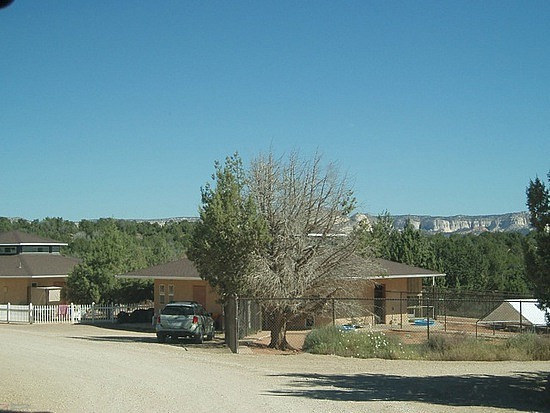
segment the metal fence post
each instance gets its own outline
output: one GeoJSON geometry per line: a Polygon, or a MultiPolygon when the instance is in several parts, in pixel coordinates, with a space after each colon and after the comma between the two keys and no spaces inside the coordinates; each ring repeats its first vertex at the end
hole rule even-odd
{"type": "Polygon", "coordinates": [[[399,295],[399,327],[402,331],[403,327],[403,292],[400,292],[399,295]]]}
{"type": "Polygon", "coordinates": [[[334,327],[335,325],[335,321],[336,317],[335,312],[335,299],[333,298],[331,299],[332,305],[332,321],[334,327]]]}
{"type": "Polygon", "coordinates": [[[427,338],[429,341],[430,335],[430,309],[429,305],[430,303],[429,296],[427,296],[426,303],[426,318],[427,334],[427,338]]]}
{"type": "MultiPolygon", "coordinates": [[[[443,300],[444,312],[444,331],[447,332],[447,296],[445,291],[443,296],[444,302],[443,300]]],[[[476,324],[476,329],[477,327],[477,322],[476,324]]]]}
{"type": "Polygon", "coordinates": [[[523,324],[522,307],[522,302],[520,299],[519,303],[519,307],[520,327],[520,333],[523,333],[523,324]]]}
{"type": "Polygon", "coordinates": [[[234,331],[233,335],[234,339],[233,348],[235,349],[234,353],[238,353],[239,341],[239,299],[237,295],[234,296],[235,303],[235,307],[234,305],[235,310],[234,323],[234,331]]]}
{"type": "Polygon", "coordinates": [[[10,322],[10,310],[11,304],[12,303],[8,302],[6,308],[6,318],[8,325],[10,322]]]}

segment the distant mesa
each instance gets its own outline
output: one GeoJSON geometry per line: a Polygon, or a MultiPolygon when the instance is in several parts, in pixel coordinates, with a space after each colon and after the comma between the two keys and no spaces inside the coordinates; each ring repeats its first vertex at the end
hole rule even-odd
{"type": "MultiPolygon", "coordinates": [[[[531,231],[528,212],[517,212],[498,215],[468,216],[464,215],[460,215],[448,217],[432,216],[406,215],[400,215],[392,216],[394,223],[395,229],[403,229],[408,220],[415,229],[431,234],[443,233],[444,234],[468,233],[479,234],[486,232],[520,232],[525,234],[531,231]]],[[[375,222],[378,217],[366,214],[355,214],[350,220],[348,225],[353,226],[365,219],[371,222],[375,222]]]]}
{"type": "Polygon", "coordinates": [[[153,224],[158,224],[162,226],[168,223],[175,222],[187,221],[188,222],[197,222],[199,221],[199,217],[172,217],[171,218],[167,218],[145,219],[129,219],[129,221],[141,222],[145,222],[153,224]]]}
{"type": "MultiPolygon", "coordinates": [[[[409,220],[415,229],[431,234],[443,233],[444,234],[480,234],[486,232],[519,232],[525,234],[531,231],[528,212],[517,212],[498,215],[469,216],[461,215],[447,217],[435,216],[403,215],[398,215],[392,216],[394,223],[395,229],[403,229],[409,220]]],[[[378,217],[370,214],[358,213],[347,219],[343,220],[340,225],[340,231],[343,233],[349,233],[360,221],[366,220],[371,223],[375,222],[378,217]]],[[[171,218],[140,220],[134,221],[157,223],[161,225],[171,222],[185,221],[196,222],[200,218],[194,217],[178,217],[171,218]]]]}

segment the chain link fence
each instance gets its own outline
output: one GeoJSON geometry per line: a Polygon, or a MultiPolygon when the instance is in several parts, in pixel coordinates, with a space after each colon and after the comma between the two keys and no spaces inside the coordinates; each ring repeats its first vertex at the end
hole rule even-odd
{"type": "Polygon", "coordinates": [[[422,343],[434,333],[453,334],[466,334],[478,337],[496,336],[505,338],[525,331],[549,333],[548,320],[536,306],[536,300],[523,298],[509,299],[505,296],[455,295],[432,291],[412,296],[403,293],[393,294],[400,298],[377,298],[367,299],[349,298],[265,299],[243,298],[231,300],[226,316],[226,340],[233,351],[237,353],[239,344],[250,347],[267,348],[282,339],[288,349],[301,350],[307,333],[313,329],[331,325],[344,330],[379,331],[397,337],[406,344],[422,343]]]}

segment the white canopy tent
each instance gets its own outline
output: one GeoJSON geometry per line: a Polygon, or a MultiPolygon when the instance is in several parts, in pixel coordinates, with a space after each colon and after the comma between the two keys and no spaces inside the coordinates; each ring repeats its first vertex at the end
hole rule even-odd
{"type": "Polygon", "coordinates": [[[506,300],[493,311],[479,321],[480,324],[505,325],[511,325],[527,327],[545,327],[549,326],[549,315],[548,310],[542,310],[537,306],[538,301],[534,299],[525,299],[521,300],[506,300]]]}

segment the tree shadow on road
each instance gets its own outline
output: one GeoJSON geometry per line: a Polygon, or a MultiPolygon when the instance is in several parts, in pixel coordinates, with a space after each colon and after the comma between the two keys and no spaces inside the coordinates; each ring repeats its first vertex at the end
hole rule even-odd
{"type": "Polygon", "coordinates": [[[478,375],[415,377],[377,374],[337,375],[307,374],[289,374],[284,376],[294,379],[290,382],[291,390],[269,391],[270,394],[336,401],[395,401],[418,402],[448,406],[474,406],[513,409],[519,411],[529,411],[550,412],[550,389],[544,390],[549,379],[548,372],[537,372],[531,374],[517,373],[512,376],[478,375]]]}
{"type": "Polygon", "coordinates": [[[192,339],[176,339],[170,340],[165,343],[161,344],[158,343],[156,336],[143,336],[121,335],[100,335],[96,336],[73,336],[68,338],[87,341],[104,342],[131,343],[143,343],[156,344],[166,346],[174,346],[188,348],[197,347],[195,348],[213,349],[211,348],[226,349],[225,342],[221,339],[215,339],[210,341],[206,341],[201,344],[194,343],[192,339]]]}
{"type": "Polygon", "coordinates": [[[23,412],[32,413],[51,413],[53,412],[41,411],[32,412],[25,407],[24,406],[23,410],[6,410],[0,409],[0,413],[19,413],[23,412]]]}
{"type": "Polygon", "coordinates": [[[157,343],[156,337],[136,336],[112,335],[102,335],[100,336],[74,336],[68,338],[88,341],[105,342],[133,343],[157,343]]]}

